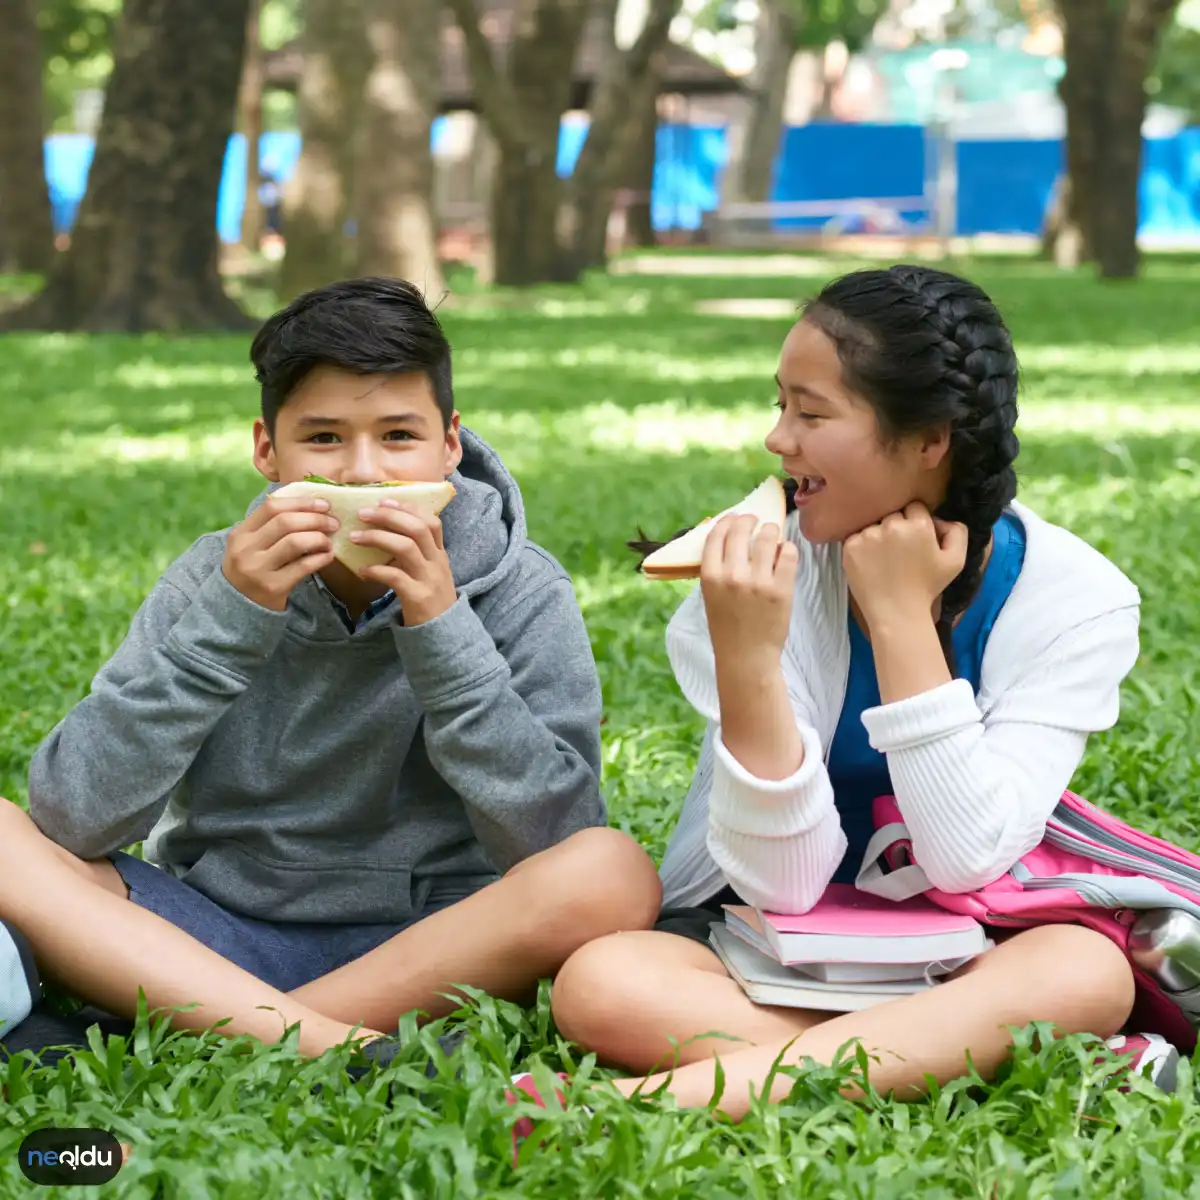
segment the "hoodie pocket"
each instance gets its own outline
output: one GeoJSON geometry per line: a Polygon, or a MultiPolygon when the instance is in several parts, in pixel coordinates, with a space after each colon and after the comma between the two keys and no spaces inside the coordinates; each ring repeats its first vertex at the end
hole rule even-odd
{"type": "Polygon", "coordinates": [[[183,881],[231,912],[263,921],[328,924],[403,923],[414,916],[411,872],[404,866],[352,860],[296,863],[267,859],[240,843],[225,839],[207,846],[197,861],[182,876],[183,881]]]}

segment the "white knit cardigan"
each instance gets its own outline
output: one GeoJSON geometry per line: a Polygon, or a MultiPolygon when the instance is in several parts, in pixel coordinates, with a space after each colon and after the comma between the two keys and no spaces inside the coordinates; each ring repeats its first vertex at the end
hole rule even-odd
{"type": "MultiPolygon", "coordinates": [[[[872,747],[886,755],[895,796],[911,835],[914,855],[934,887],[951,892],[971,891],[999,877],[1041,840],[1050,813],[1078,767],[1089,733],[1113,727],[1119,714],[1119,686],[1138,658],[1139,595],[1137,589],[1111,562],[1081,539],[1014,502],[1012,509],[1026,530],[1024,567],[990,634],[983,658],[979,694],[963,679],[862,714],[872,747]]],[[[734,759],[721,740],[713,653],[700,588],[690,594],[669,622],[666,636],[669,659],[684,696],[708,722],[695,775],[661,868],[666,905],[697,905],[730,883],[746,901],[772,912],[801,913],[812,907],[837,870],[847,848],[827,770],[827,758],[843,705],[849,668],[848,593],[839,544],[814,545],[802,538],[794,512],[785,532],[801,554],[783,671],[806,758],[790,779],[758,780],[734,759]]]]}

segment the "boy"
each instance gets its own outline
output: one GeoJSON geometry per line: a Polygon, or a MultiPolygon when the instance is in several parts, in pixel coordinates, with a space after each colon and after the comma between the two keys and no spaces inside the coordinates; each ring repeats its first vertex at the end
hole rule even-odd
{"type": "Polygon", "coordinates": [[[250,349],[263,401],[254,429],[253,465],[274,486],[317,474],[343,484],[451,479],[457,493],[438,518],[419,517],[387,499],[362,514],[370,529],[355,539],[390,553],[389,562],[354,574],[334,559],[329,536],[339,527],[324,501],[259,497],[239,526],[201,537],[160,579],[90,692],[44,740],[30,767],[30,814],[0,802],[0,917],[18,942],[24,935],[42,972],[103,1010],[132,1017],[141,986],[150,1008],[195,1006],[172,1017],[178,1027],[205,1028],[228,1017],[227,1030],[271,1041],[298,1022],[300,1052],[315,1055],[353,1036],[375,1042],[412,1008],[441,1016],[455,1005],[440,994],[458,983],[521,999],[586,941],[615,930],[650,927],[660,907],[657,871],[635,841],[608,827],[600,786],[600,689],[586,631],[567,575],[527,537],[520,491],[493,450],[463,427],[453,406],[450,345],[416,288],[399,280],[364,279],[327,285],[300,297],[265,323],[250,349]],[[146,863],[120,851],[145,837],[146,863]]]}

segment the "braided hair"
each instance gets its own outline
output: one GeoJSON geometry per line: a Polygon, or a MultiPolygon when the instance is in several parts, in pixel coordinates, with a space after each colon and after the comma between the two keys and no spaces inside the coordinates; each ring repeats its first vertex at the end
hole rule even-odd
{"type": "Polygon", "coordinates": [[[898,265],[889,269],[857,271],[832,282],[804,307],[803,316],[835,343],[847,386],[873,406],[884,442],[948,425],[950,432],[950,474],[946,496],[935,516],[965,525],[968,541],[963,569],[943,592],[937,630],[949,666],[954,669],[951,635],[955,620],[968,607],[979,587],[992,530],[1016,492],[1018,366],[1009,331],[994,304],[976,284],[929,266],[898,265]]]}
{"type": "MultiPolygon", "coordinates": [[[[993,528],[1016,493],[1018,364],[1008,329],[994,304],[976,284],[930,266],[900,265],[853,272],[834,280],[802,307],[802,316],[835,343],[847,387],[873,406],[884,443],[946,426],[950,431],[950,475],[946,497],[935,516],[965,525],[968,538],[964,568],[943,592],[936,629],[949,667],[954,670],[951,635],[956,618],[966,610],[978,589],[993,528]]],[[[646,555],[659,545],[643,539],[629,547],[646,555]]],[[[795,482],[785,484],[789,511],[794,508],[795,482]]]]}

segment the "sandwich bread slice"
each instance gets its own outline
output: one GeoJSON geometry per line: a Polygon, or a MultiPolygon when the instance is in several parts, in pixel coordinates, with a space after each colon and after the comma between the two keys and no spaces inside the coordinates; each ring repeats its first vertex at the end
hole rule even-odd
{"type": "Polygon", "coordinates": [[[356,572],[369,565],[377,565],[387,562],[390,556],[379,548],[357,545],[349,539],[352,531],[370,528],[357,515],[361,509],[378,505],[382,499],[391,498],[410,506],[423,515],[432,516],[439,514],[457,493],[451,482],[395,481],[365,485],[342,485],[318,476],[310,476],[305,479],[285,485],[273,494],[280,496],[323,498],[329,503],[331,512],[340,521],[340,527],[332,537],[335,557],[350,570],[356,572]]]}
{"type": "Polygon", "coordinates": [[[728,515],[752,515],[758,518],[755,533],[767,524],[775,524],[780,530],[780,541],[786,517],[786,498],[782,482],[777,476],[768,478],[738,504],[702,521],[691,529],[647,556],[641,565],[642,574],[659,581],[698,578],[705,543],[711,530],[719,520],[728,515]]]}

